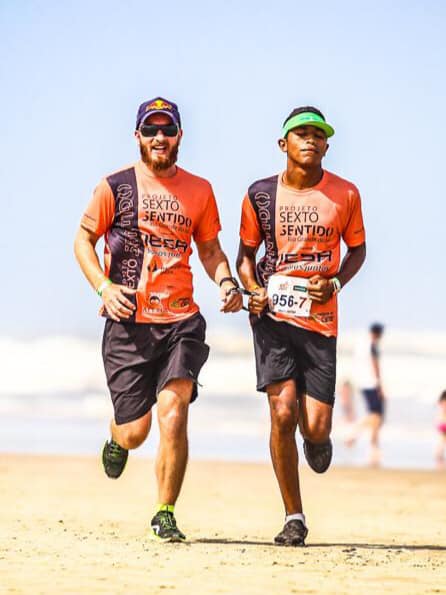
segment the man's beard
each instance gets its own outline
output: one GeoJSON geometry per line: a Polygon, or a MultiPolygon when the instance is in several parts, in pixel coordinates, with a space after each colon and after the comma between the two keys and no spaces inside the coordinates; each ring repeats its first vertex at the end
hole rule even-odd
{"type": "Polygon", "coordinates": [[[151,158],[150,152],[150,148],[148,148],[140,142],[139,146],[140,148],[141,159],[148,167],[154,171],[162,171],[168,169],[176,163],[178,154],[179,142],[171,148],[169,152],[166,156],[158,156],[154,159],[151,158]]]}

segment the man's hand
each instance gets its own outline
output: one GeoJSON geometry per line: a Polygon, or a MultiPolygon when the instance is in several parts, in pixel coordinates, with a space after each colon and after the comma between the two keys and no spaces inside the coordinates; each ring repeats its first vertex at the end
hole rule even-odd
{"type": "Polygon", "coordinates": [[[107,287],[103,289],[102,293],[103,307],[112,319],[118,322],[122,319],[128,319],[136,309],[136,306],[125,297],[125,294],[132,295],[136,294],[136,290],[123,285],[111,283],[107,287]]]}
{"type": "Polygon", "coordinates": [[[242,295],[238,292],[236,287],[233,283],[229,281],[225,281],[220,288],[220,295],[222,303],[222,308],[221,306],[220,311],[226,313],[230,312],[234,313],[240,311],[243,305],[242,295]]]}
{"type": "Polygon", "coordinates": [[[258,315],[265,309],[268,303],[268,299],[267,292],[266,288],[262,287],[258,287],[253,290],[251,295],[248,301],[248,308],[250,313],[258,315]]]}
{"type": "Polygon", "coordinates": [[[334,292],[334,287],[331,281],[319,275],[315,275],[310,278],[307,286],[309,297],[315,302],[323,304],[327,302],[332,296],[334,292]]]}

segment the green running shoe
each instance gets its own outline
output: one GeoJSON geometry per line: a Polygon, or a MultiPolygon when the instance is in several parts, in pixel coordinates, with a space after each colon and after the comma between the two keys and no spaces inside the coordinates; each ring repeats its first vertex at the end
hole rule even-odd
{"type": "Polygon", "coordinates": [[[175,518],[172,512],[165,510],[161,510],[151,519],[152,538],[165,542],[182,542],[186,540],[186,536],[178,529],[175,518]]]}
{"type": "Polygon", "coordinates": [[[121,475],[125,467],[128,457],[128,450],[123,448],[112,439],[110,441],[106,441],[102,453],[102,460],[105,472],[108,477],[115,479],[121,475]]]}

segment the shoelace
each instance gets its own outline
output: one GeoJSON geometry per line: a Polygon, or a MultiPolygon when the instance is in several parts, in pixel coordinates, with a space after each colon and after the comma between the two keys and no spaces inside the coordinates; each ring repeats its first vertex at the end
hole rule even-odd
{"type": "Polygon", "coordinates": [[[175,519],[172,513],[171,513],[167,511],[162,511],[159,518],[162,528],[173,529],[177,529],[175,519]]]}
{"type": "Polygon", "coordinates": [[[121,458],[123,449],[118,444],[113,441],[109,443],[109,449],[108,447],[109,455],[112,458],[121,458]]]}

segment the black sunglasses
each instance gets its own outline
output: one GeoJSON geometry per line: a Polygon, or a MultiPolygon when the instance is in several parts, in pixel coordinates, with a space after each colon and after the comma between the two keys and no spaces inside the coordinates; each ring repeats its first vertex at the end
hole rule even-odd
{"type": "Polygon", "coordinates": [[[178,133],[178,128],[176,124],[163,125],[157,124],[142,124],[139,129],[142,136],[147,137],[157,137],[158,131],[162,132],[164,136],[169,137],[175,137],[178,133]]]}

